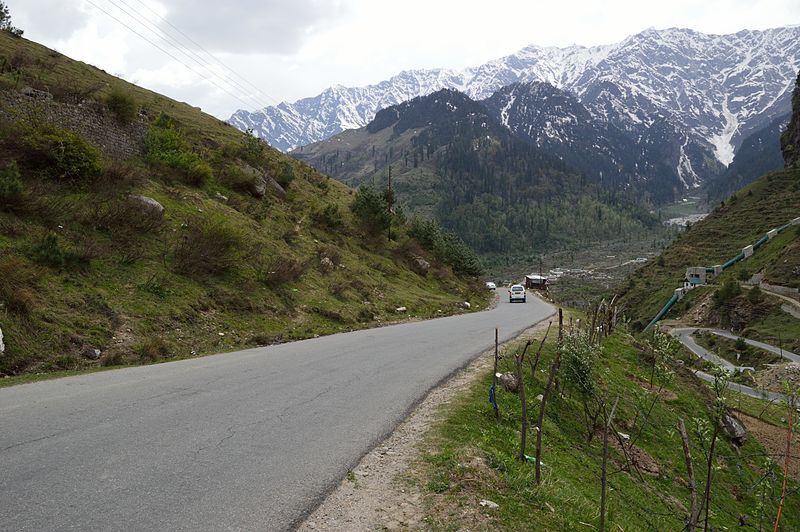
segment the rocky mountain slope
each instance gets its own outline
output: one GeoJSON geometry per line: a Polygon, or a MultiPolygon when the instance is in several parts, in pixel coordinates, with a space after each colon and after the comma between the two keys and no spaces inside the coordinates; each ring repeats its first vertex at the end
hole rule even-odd
{"type": "Polygon", "coordinates": [[[601,115],[594,115],[573,94],[543,82],[528,82],[508,85],[481,102],[495,118],[508,128],[516,137],[529,141],[542,150],[561,159],[572,169],[590,181],[611,189],[625,189],[641,191],[643,200],[661,202],[673,200],[674,194],[683,190],[683,177],[669,161],[672,154],[678,153],[681,146],[671,141],[674,137],[672,131],[663,129],[664,121],[652,124],[638,133],[620,128],[601,115]]]}
{"type": "Polygon", "coordinates": [[[766,173],[784,168],[784,161],[780,145],[781,136],[786,130],[790,115],[788,114],[777,118],[764,128],[753,133],[744,139],[732,162],[722,174],[706,183],[707,196],[710,204],[714,204],[726,198],[732,193],[744,187],[766,173]]]}
{"type": "Polygon", "coordinates": [[[800,73],[799,71],[795,85],[792,101],[793,113],[789,124],[785,132],[781,138],[781,146],[784,157],[785,163],[787,167],[795,167],[800,166],[800,73]]]}
{"type": "Polygon", "coordinates": [[[690,189],[718,170],[708,159],[729,165],[742,139],[789,110],[791,90],[800,61],[800,25],[761,31],[744,31],[727,35],[709,35],[686,29],[646,30],[619,43],[588,48],[577,45],[565,48],[529,46],[514,54],[462,71],[443,69],[407,71],[375,85],[355,88],[333,86],[317,96],[256,111],[238,110],[228,121],[241,129],[251,128],[276,148],[286,151],[323,139],[344,130],[365,126],[379,109],[444,88],[455,88],[475,99],[485,99],[500,88],[515,82],[543,81],[573,93],[591,113],[622,129],[638,132],[662,123],[676,147],[669,162],[690,189]]]}

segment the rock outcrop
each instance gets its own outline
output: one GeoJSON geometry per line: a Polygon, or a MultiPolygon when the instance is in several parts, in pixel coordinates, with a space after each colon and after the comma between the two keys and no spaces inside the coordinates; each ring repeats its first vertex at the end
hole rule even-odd
{"type": "Polygon", "coordinates": [[[141,195],[132,194],[127,197],[132,201],[141,205],[148,214],[155,218],[161,218],[164,213],[164,207],[159,202],[152,198],[141,195]]]}
{"type": "Polygon", "coordinates": [[[725,433],[736,446],[739,446],[743,445],[746,439],[747,432],[743,423],[735,416],[730,412],[727,411],[723,413],[721,420],[721,427],[725,433]]]}
{"type": "Polygon", "coordinates": [[[800,73],[799,71],[792,100],[792,116],[786,131],[783,134],[781,138],[781,146],[786,168],[796,167],[800,167],[800,73]]]}

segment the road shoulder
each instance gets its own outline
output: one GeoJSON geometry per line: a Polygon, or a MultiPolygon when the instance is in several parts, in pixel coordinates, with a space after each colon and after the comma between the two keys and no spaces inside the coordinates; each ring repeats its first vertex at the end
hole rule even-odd
{"type": "MultiPolygon", "coordinates": [[[[306,519],[298,528],[299,531],[332,530],[366,531],[380,529],[389,530],[425,528],[422,520],[424,515],[422,491],[415,484],[401,480],[409,468],[420,456],[420,446],[426,433],[441,416],[441,408],[490,370],[493,364],[493,350],[488,350],[480,355],[465,368],[457,372],[443,384],[431,390],[425,398],[389,436],[363,457],[350,473],[306,519]]],[[[521,335],[536,333],[546,327],[551,315],[525,331],[521,335]]]]}

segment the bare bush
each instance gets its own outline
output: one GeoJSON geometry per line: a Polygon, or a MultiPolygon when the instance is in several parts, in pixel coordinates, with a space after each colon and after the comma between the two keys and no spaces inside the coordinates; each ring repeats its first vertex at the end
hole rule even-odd
{"type": "Polygon", "coordinates": [[[144,340],[143,342],[136,346],[135,351],[143,361],[155,362],[168,356],[170,352],[169,347],[162,337],[154,337],[144,340]]]}
{"type": "Polygon", "coordinates": [[[187,276],[194,276],[204,274],[218,275],[230,270],[237,262],[242,239],[238,230],[230,225],[224,218],[220,217],[201,218],[197,217],[187,223],[184,233],[181,237],[174,251],[174,263],[176,271],[187,276]]]}
{"type": "Polygon", "coordinates": [[[151,209],[144,208],[141,203],[128,197],[117,197],[105,202],[100,202],[95,205],[94,219],[97,227],[111,232],[123,242],[129,240],[133,233],[153,233],[158,231],[164,224],[162,215],[151,209]]]}
{"type": "Polygon", "coordinates": [[[262,272],[261,280],[269,287],[274,288],[293,282],[300,278],[306,269],[306,265],[292,258],[277,257],[267,264],[266,271],[262,272]]]}
{"type": "Polygon", "coordinates": [[[42,272],[34,265],[25,259],[15,255],[5,255],[0,258],[0,298],[5,304],[7,309],[11,312],[18,315],[27,316],[37,308],[38,304],[36,292],[42,272]]]}

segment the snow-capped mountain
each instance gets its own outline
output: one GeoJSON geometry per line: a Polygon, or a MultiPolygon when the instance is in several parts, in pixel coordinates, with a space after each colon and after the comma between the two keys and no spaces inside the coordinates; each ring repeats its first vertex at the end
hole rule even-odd
{"type": "Polygon", "coordinates": [[[642,142],[638,136],[609,122],[604,116],[595,116],[573,94],[544,82],[527,82],[508,85],[481,102],[489,112],[518,138],[532,142],[537,147],[560,158],[592,182],[603,183],[613,188],[626,184],[654,180],[673,186],[679,179],[676,173],[674,164],[670,164],[670,153],[676,147],[670,143],[669,136],[658,143],[642,142]]]}
{"type": "Polygon", "coordinates": [[[697,165],[708,150],[723,164],[729,164],[741,139],[789,111],[791,91],[800,63],[800,25],[761,31],[746,30],[727,35],[709,35],[686,29],[646,30],[615,44],[595,47],[572,46],[565,48],[529,46],[514,54],[465,70],[441,69],[406,71],[378,84],[358,88],[332,87],[317,96],[252,112],[239,110],[228,121],[243,130],[250,128],[277,148],[287,151],[331,136],[343,130],[365,126],[380,109],[445,88],[458,89],[477,101],[487,98],[500,88],[515,82],[544,81],[574,94],[590,113],[620,128],[645,136],[653,125],[672,131],[679,144],[676,170],[687,187],[695,186],[705,177],[697,165]]]}

